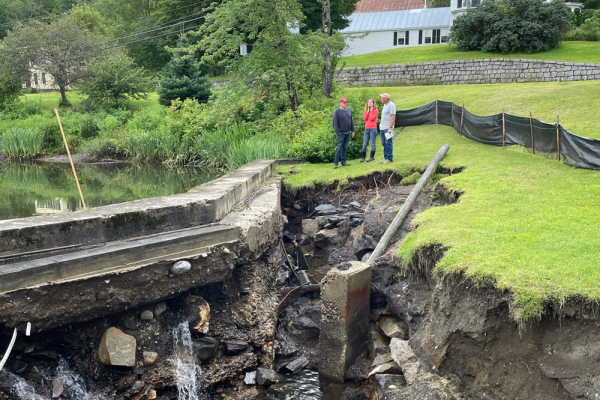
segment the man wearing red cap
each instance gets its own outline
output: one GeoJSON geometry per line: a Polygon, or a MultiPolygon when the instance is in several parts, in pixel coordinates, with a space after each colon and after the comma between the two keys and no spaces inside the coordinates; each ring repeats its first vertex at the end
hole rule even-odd
{"type": "Polygon", "coordinates": [[[350,138],[350,132],[353,138],[355,134],[354,125],[351,112],[347,107],[347,99],[341,98],[339,101],[339,108],[335,110],[333,118],[333,124],[336,135],[336,147],[334,163],[334,169],[338,168],[338,163],[341,159],[341,166],[350,166],[350,164],[346,163],[346,152],[350,138]]]}

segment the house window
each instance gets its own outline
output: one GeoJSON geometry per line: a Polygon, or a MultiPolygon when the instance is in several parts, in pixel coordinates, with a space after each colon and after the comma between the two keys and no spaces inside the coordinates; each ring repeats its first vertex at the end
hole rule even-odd
{"type": "Polygon", "coordinates": [[[423,44],[423,31],[421,30],[419,30],[418,44],[420,45],[423,44]]]}
{"type": "Polygon", "coordinates": [[[409,43],[409,31],[405,31],[403,32],[397,32],[396,31],[395,36],[397,39],[397,45],[408,45],[409,43]]]}
{"type": "Polygon", "coordinates": [[[458,0],[457,7],[458,8],[462,8],[463,2],[462,0],[458,0]]]}
{"type": "Polygon", "coordinates": [[[398,33],[396,32],[394,32],[393,37],[393,44],[394,46],[398,45],[398,33]]]}
{"type": "Polygon", "coordinates": [[[42,84],[45,85],[46,85],[46,74],[44,73],[42,73],[42,84]]]}
{"type": "Polygon", "coordinates": [[[440,29],[434,29],[432,32],[433,36],[432,41],[432,43],[437,44],[441,43],[440,42],[440,29]]]}
{"type": "Polygon", "coordinates": [[[34,73],[34,83],[37,87],[38,83],[38,77],[37,73],[34,73]]]}
{"type": "Polygon", "coordinates": [[[447,43],[448,41],[448,36],[441,36],[441,43],[447,43]]]}
{"type": "Polygon", "coordinates": [[[425,37],[425,44],[431,44],[431,37],[425,37]]]}

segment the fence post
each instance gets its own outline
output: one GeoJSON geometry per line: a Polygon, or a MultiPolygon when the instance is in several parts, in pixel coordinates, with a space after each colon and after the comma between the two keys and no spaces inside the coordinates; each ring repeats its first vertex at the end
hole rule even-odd
{"type": "Polygon", "coordinates": [[[460,134],[462,135],[463,127],[464,109],[464,104],[463,102],[461,114],[460,130],[460,134]]]}
{"type": "Polygon", "coordinates": [[[532,112],[530,112],[530,128],[531,132],[532,148],[532,153],[535,154],[534,136],[533,129],[532,116],[532,112]]]}
{"type": "Polygon", "coordinates": [[[451,125],[454,129],[454,111],[455,105],[452,101],[452,105],[451,120],[451,125]]]}
{"type": "Polygon", "coordinates": [[[502,123],[503,135],[503,147],[505,147],[505,140],[506,136],[505,127],[505,111],[503,108],[502,113],[502,123]]]}
{"type": "Polygon", "coordinates": [[[559,116],[557,113],[557,120],[556,124],[557,132],[557,144],[558,150],[557,148],[558,156],[558,161],[562,160],[561,159],[561,155],[560,136],[560,129],[559,116]]]}
{"type": "Polygon", "coordinates": [[[438,124],[438,98],[436,98],[436,124],[438,124]]]}

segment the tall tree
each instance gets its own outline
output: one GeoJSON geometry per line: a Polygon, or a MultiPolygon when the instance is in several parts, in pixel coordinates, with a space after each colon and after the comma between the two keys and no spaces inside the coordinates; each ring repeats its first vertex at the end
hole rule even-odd
{"type": "Polygon", "coordinates": [[[61,93],[62,103],[68,104],[66,93],[67,87],[78,79],[85,72],[84,63],[91,60],[97,53],[97,39],[89,31],[82,29],[76,21],[68,17],[65,17],[47,24],[35,21],[19,26],[8,34],[4,40],[5,52],[13,65],[22,67],[27,66],[33,69],[40,70],[52,76],[61,93]]]}
{"type": "MultiPolygon", "coordinates": [[[[331,45],[328,40],[323,45],[323,56],[322,79],[322,88],[324,96],[329,97],[331,96],[333,81],[331,61],[331,45]]],[[[322,0],[322,23],[321,30],[323,34],[330,38],[332,34],[331,7],[331,0],[322,0]]]]}
{"type": "MultiPolygon", "coordinates": [[[[195,60],[191,57],[180,51],[174,52],[170,62],[166,66],[165,73],[161,79],[157,91],[159,95],[159,102],[163,105],[170,105],[172,100],[179,98],[182,101],[188,98],[193,98],[199,101],[204,101],[208,100],[212,86],[210,79],[206,76],[202,74],[195,60]]],[[[185,35],[182,35],[176,46],[181,49],[186,49],[190,47],[189,41],[185,35]]]]}
{"type": "MultiPolygon", "coordinates": [[[[345,28],[349,25],[349,17],[354,11],[359,0],[329,0],[331,25],[333,30],[341,30],[345,28]]],[[[317,31],[321,29],[322,21],[322,1],[308,0],[300,0],[302,11],[306,18],[304,21],[305,26],[301,28],[301,33],[305,33],[311,31],[317,31]]]]}
{"type": "Polygon", "coordinates": [[[254,93],[255,98],[282,94],[287,98],[290,108],[295,112],[299,105],[298,91],[300,87],[318,84],[320,80],[321,60],[313,55],[320,53],[321,39],[316,35],[301,35],[297,33],[304,18],[299,3],[295,0],[228,0],[207,16],[204,26],[196,33],[199,38],[198,43],[190,47],[189,53],[201,49],[205,51],[201,61],[206,62],[218,61],[229,66],[228,70],[232,76],[231,84],[238,85],[245,94],[254,93]],[[252,50],[242,58],[239,54],[240,47],[252,43],[252,50]]]}

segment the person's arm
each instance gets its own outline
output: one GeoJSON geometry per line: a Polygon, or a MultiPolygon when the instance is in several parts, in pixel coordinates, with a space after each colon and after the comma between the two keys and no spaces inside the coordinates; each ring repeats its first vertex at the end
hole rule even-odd
{"type": "Polygon", "coordinates": [[[337,133],[335,134],[340,134],[339,130],[339,126],[338,115],[339,114],[337,108],[334,112],[333,119],[333,123],[334,131],[337,133]]]}
{"type": "Polygon", "coordinates": [[[371,113],[369,120],[371,122],[377,122],[377,118],[378,116],[379,110],[375,109],[374,112],[371,113]]]}
{"type": "Polygon", "coordinates": [[[369,115],[369,111],[365,110],[363,118],[364,121],[368,121],[369,115]]]}
{"type": "Polygon", "coordinates": [[[352,116],[352,112],[350,112],[351,124],[351,134],[353,138],[355,135],[355,131],[354,124],[352,116]]]}
{"type": "Polygon", "coordinates": [[[397,112],[396,109],[395,104],[390,110],[391,115],[390,118],[390,127],[388,131],[390,132],[393,131],[395,125],[396,113],[397,112]]]}

